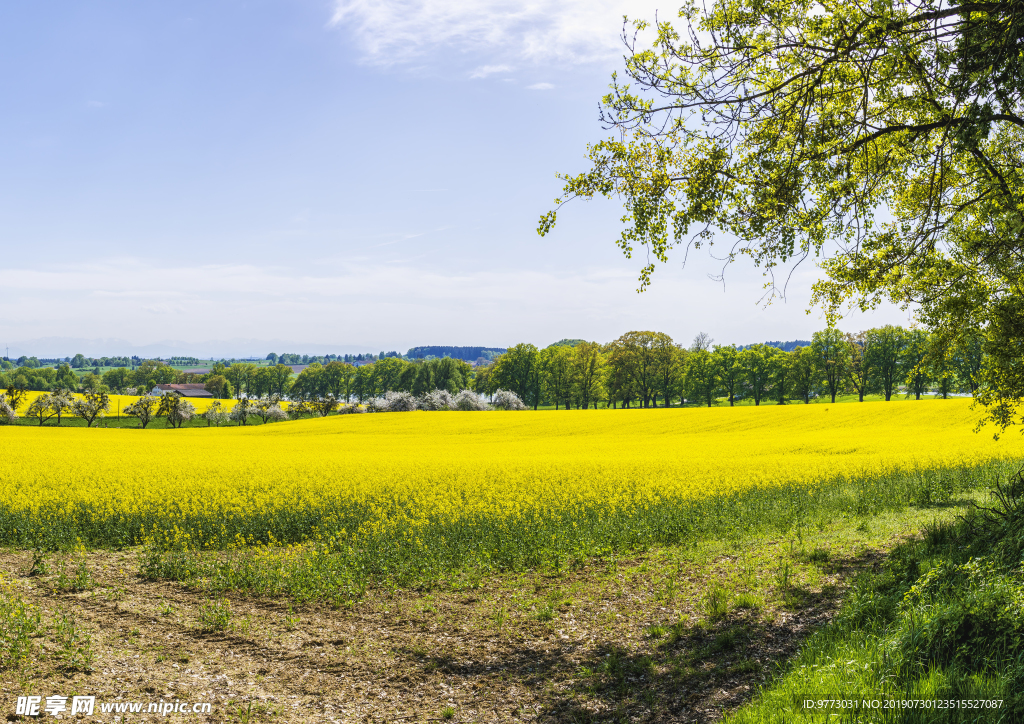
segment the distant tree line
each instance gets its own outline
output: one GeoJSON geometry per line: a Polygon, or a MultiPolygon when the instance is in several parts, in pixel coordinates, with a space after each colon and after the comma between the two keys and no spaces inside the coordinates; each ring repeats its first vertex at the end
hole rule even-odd
{"type": "MultiPolygon", "coordinates": [[[[551,405],[558,409],[609,407],[657,407],[681,404],[708,406],[746,401],[778,404],[851,394],[863,401],[866,395],[879,394],[887,400],[902,392],[917,398],[931,390],[942,396],[978,393],[985,363],[981,333],[967,334],[956,348],[941,348],[939,340],[923,330],[890,325],[851,334],[828,328],[815,334],[805,344],[767,343],[744,346],[717,345],[703,332],[686,347],[662,332],[632,331],[607,344],[566,339],[541,350],[531,344],[517,344],[494,358],[493,363],[473,368],[464,360],[449,355],[409,361],[398,356],[368,355],[374,361],[336,359],[310,362],[297,376],[289,364],[214,363],[204,375],[181,370],[157,360],[145,360],[133,367],[115,367],[100,375],[91,372],[78,376],[67,362],[55,367],[18,367],[0,372],[0,389],[6,389],[8,401],[21,399],[26,391],[145,394],[161,383],[199,383],[217,399],[261,399],[271,396],[295,402],[338,401],[363,403],[396,391],[419,397],[439,389],[454,395],[467,388],[488,397],[501,388],[515,393],[529,408],[551,405]]],[[[436,347],[436,351],[460,349],[436,347]]]]}
{"type": "Polygon", "coordinates": [[[329,354],[320,356],[314,355],[303,355],[288,353],[283,354],[269,353],[265,359],[273,364],[298,365],[317,363],[324,365],[335,360],[351,364],[358,362],[370,362],[389,357],[402,357],[397,351],[382,352],[378,355],[368,354],[347,354],[341,355],[329,354]]]}
{"type": "Polygon", "coordinates": [[[448,357],[471,362],[481,358],[488,360],[506,352],[506,348],[498,348],[467,346],[421,346],[408,349],[406,357],[411,360],[430,358],[441,358],[448,357]]]}

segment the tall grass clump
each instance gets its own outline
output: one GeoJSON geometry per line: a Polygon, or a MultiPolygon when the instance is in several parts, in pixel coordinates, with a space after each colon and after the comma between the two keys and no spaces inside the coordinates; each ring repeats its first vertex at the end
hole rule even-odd
{"type": "Polygon", "coordinates": [[[0,578],[0,670],[17,670],[29,659],[34,647],[33,640],[39,632],[42,626],[41,614],[38,608],[27,603],[18,594],[10,582],[0,578]]]}

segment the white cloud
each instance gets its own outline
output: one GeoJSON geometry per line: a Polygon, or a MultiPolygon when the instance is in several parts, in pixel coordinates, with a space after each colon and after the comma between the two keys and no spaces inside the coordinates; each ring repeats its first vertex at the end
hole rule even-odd
{"type": "Polygon", "coordinates": [[[500,65],[484,65],[477,68],[469,74],[471,79],[481,79],[497,73],[508,73],[515,69],[507,64],[502,64],[500,65]]]}
{"type": "MultiPolygon", "coordinates": [[[[651,20],[660,5],[653,0],[446,0],[336,0],[331,24],[351,32],[366,62],[389,65],[417,62],[443,51],[478,54],[494,59],[514,59],[522,62],[574,64],[609,60],[622,54],[620,38],[623,15],[651,20]]],[[[676,16],[677,7],[661,4],[661,18],[676,16]]]]}
{"type": "Polygon", "coordinates": [[[542,82],[527,86],[527,89],[532,90],[550,90],[555,87],[552,83],[542,82]]]}
{"type": "MultiPolygon", "coordinates": [[[[99,263],[41,269],[0,268],[7,295],[0,313],[0,339],[19,340],[56,336],[127,339],[134,345],[172,338],[191,343],[224,338],[277,339],[394,349],[423,344],[476,344],[505,345],[523,341],[546,344],[567,336],[608,341],[631,329],[659,329],[686,343],[702,329],[723,343],[805,338],[825,323],[816,316],[806,317],[801,300],[763,310],[757,304],[763,280],[758,274],[741,275],[724,292],[720,285],[664,268],[652,290],[638,296],[633,268],[596,267],[559,271],[515,269],[436,270],[406,261],[391,264],[319,261],[315,271],[256,265],[204,265],[160,266],[137,259],[110,259],[99,263]]],[[[906,324],[906,313],[885,309],[869,318],[849,320],[842,329],[858,329],[890,322],[906,324]]],[[[814,273],[801,273],[800,287],[807,288],[814,273]]]]}

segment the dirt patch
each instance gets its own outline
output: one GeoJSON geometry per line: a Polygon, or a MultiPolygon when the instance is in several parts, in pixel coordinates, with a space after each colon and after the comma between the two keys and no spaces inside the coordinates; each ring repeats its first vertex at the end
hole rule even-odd
{"type": "MultiPolygon", "coordinates": [[[[317,605],[294,608],[285,601],[210,597],[169,582],[147,582],[137,576],[136,553],[93,552],[84,558],[91,579],[85,591],[58,590],[57,566],[70,571],[74,563],[55,556],[33,576],[30,552],[0,554],[0,570],[42,614],[44,634],[34,640],[37,650],[22,670],[0,672],[4,715],[13,722],[17,696],[95,695],[98,702],[209,702],[211,714],[171,715],[187,721],[298,722],[399,721],[519,722],[608,721],[671,722],[712,721],[748,699],[782,661],[793,655],[805,636],[830,618],[850,575],[879,563],[876,549],[796,556],[790,541],[758,541],[727,551],[687,552],[660,550],[627,560],[593,562],[581,570],[484,578],[474,589],[425,591],[371,590],[365,599],[346,610],[317,605]],[[64,616],[90,637],[89,665],[72,665],[62,658],[54,621],[64,616]]],[[[165,721],[168,717],[155,714],[98,714],[98,718],[113,721],[165,721]]]]}

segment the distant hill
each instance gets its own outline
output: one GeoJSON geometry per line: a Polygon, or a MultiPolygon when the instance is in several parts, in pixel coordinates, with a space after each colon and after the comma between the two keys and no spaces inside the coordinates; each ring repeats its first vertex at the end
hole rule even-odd
{"type": "Polygon", "coordinates": [[[570,347],[574,347],[585,342],[587,340],[579,339],[563,339],[548,346],[550,347],[557,347],[561,346],[570,347]]]}
{"type": "Polygon", "coordinates": [[[420,359],[428,357],[442,358],[447,357],[469,361],[474,361],[480,358],[490,359],[507,351],[505,348],[497,348],[462,346],[421,346],[409,349],[407,355],[408,359],[420,359]]]}

